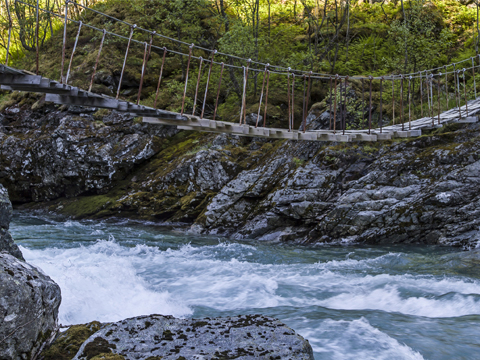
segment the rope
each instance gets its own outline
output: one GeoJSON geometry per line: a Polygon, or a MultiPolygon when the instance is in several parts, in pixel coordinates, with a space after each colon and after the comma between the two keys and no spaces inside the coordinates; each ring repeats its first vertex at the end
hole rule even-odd
{"type": "Polygon", "coordinates": [[[294,128],[294,124],[295,106],[294,99],[295,81],[295,74],[293,74],[292,77],[292,113],[291,117],[292,129],[294,128]]]}
{"type": "MultiPolygon", "coordinates": [[[[82,26],[82,22],[80,21],[78,30],[75,41],[70,60],[66,77],[65,84],[68,84],[68,81],[72,63],[73,61],[74,54],[76,50],[76,46],[77,46],[80,33],[82,26]]],[[[38,68],[37,70],[37,76],[38,74],[38,68]]]]}
{"type": "Polygon", "coordinates": [[[267,112],[268,98],[269,80],[270,75],[270,71],[268,69],[267,71],[267,75],[266,92],[265,100],[264,117],[263,121],[264,119],[263,127],[266,127],[267,112]]]}
{"type": "Polygon", "coordinates": [[[205,92],[201,115],[200,117],[203,118],[205,107],[207,96],[208,90],[211,74],[211,72],[213,64],[213,59],[217,51],[218,50],[214,50],[212,53],[212,55],[209,69],[208,74],[205,92]]]}
{"type": "Polygon", "coordinates": [[[141,76],[141,77],[138,94],[137,97],[137,103],[135,104],[139,105],[140,101],[141,94],[143,83],[145,70],[147,59],[148,49],[148,45],[146,41],[145,43],[144,55],[143,62],[141,76]]]}
{"type": "MultiPolygon", "coordinates": [[[[289,132],[292,131],[291,116],[291,110],[290,91],[290,74],[288,74],[287,79],[287,94],[288,112],[288,119],[289,132]]],[[[257,123],[258,121],[258,115],[257,117],[257,123]]]]}
{"type": "Polygon", "coordinates": [[[335,79],[334,92],[335,90],[334,99],[334,120],[333,125],[334,129],[334,135],[336,132],[336,122],[337,104],[337,87],[338,75],[339,74],[335,75],[335,79]]]}
{"type": "Polygon", "coordinates": [[[261,106],[263,99],[264,90],[265,86],[266,75],[267,71],[267,67],[265,67],[265,69],[263,77],[262,87],[261,94],[260,98],[258,111],[257,115],[256,126],[255,126],[257,129],[260,116],[261,106]]]}
{"type": "Polygon", "coordinates": [[[330,77],[330,89],[329,94],[330,92],[330,102],[329,117],[330,123],[329,130],[332,130],[332,98],[332,77],[330,77]]]}
{"type": "Polygon", "coordinates": [[[188,59],[186,72],[185,83],[184,91],[182,101],[181,115],[183,115],[187,88],[189,72],[192,55],[193,44],[192,44],[189,49],[189,55],[188,59]]]}
{"type": "Polygon", "coordinates": [[[219,98],[221,85],[222,81],[223,72],[224,68],[224,64],[222,61],[221,66],[221,70],[220,75],[217,92],[215,107],[214,111],[213,120],[215,120],[217,111],[219,98]]]}
{"type": "Polygon", "coordinates": [[[404,116],[403,103],[403,99],[404,101],[403,95],[403,91],[404,79],[402,75],[401,80],[400,97],[400,118],[402,125],[402,131],[404,131],[404,121],[403,114],[404,116]]]}
{"type": "MultiPolygon", "coordinates": [[[[123,80],[124,72],[128,55],[129,49],[130,47],[133,34],[134,31],[136,26],[135,25],[131,27],[128,44],[127,47],[125,54],[124,62],[123,65],[119,82],[117,92],[116,99],[118,100],[120,94],[121,86],[123,80]]],[[[68,79],[68,75],[67,73],[67,77],[68,79]]]]}
{"type": "Polygon", "coordinates": [[[466,87],[465,70],[466,70],[464,67],[463,72],[463,77],[464,93],[465,101],[466,113],[467,118],[468,116],[468,105],[467,96],[466,87]]]}
{"type": "Polygon", "coordinates": [[[382,109],[383,97],[382,92],[383,94],[383,84],[384,78],[380,79],[380,108],[379,119],[380,133],[382,133],[382,124],[383,126],[382,118],[383,114],[382,109]]]}
{"type": "Polygon", "coordinates": [[[394,83],[394,79],[392,79],[392,107],[393,125],[395,125],[395,96],[394,83]]]}
{"type": "MultiPolygon", "coordinates": [[[[159,94],[160,87],[162,78],[165,61],[167,50],[166,46],[165,48],[164,46],[164,51],[162,59],[162,61],[159,78],[156,91],[154,103],[154,108],[158,107],[157,106],[157,102],[159,94]]],[[[182,113],[183,111],[183,102],[182,104],[182,113]]]]}
{"type": "Polygon", "coordinates": [[[106,33],[105,30],[104,30],[102,38],[100,44],[98,53],[94,67],[91,79],[90,85],[88,91],[89,93],[91,90],[93,85],[94,79],[98,65],[105,38],[106,33]]]}
{"type": "Polygon", "coordinates": [[[420,78],[420,94],[421,110],[421,118],[423,118],[423,87],[422,83],[423,81],[421,77],[420,78]]]}
{"type": "Polygon", "coordinates": [[[371,128],[372,112],[372,81],[373,77],[370,77],[369,98],[369,127],[368,134],[372,133],[371,132],[371,128]]]}
{"type": "Polygon", "coordinates": [[[199,86],[201,78],[202,72],[203,59],[204,58],[200,57],[199,67],[197,81],[196,87],[194,100],[193,105],[192,115],[195,115],[195,111],[197,102],[199,86]]]}

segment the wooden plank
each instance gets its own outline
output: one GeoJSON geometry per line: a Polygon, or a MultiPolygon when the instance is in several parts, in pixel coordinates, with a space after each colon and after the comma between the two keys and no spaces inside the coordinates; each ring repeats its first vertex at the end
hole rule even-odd
{"type": "Polygon", "coordinates": [[[0,74],[0,84],[9,85],[40,85],[40,84],[42,77],[38,75],[20,75],[4,74],[0,74]]]}

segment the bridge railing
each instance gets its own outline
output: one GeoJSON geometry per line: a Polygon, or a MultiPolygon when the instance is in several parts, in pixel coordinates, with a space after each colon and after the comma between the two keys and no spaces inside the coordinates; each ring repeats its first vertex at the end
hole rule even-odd
{"type": "MultiPolygon", "coordinates": [[[[312,89],[320,87],[326,89],[325,108],[328,115],[327,130],[344,133],[353,128],[366,130],[369,134],[373,131],[382,132],[384,124],[396,125],[403,130],[412,130],[412,122],[417,118],[429,118],[432,126],[441,124],[441,113],[453,107],[457,109],[459,118],[469,117],[468,101],[477,97],[476,82],[476,72],[480,63],[480,55],[441,67],[407,74],[393,74],[382,76],[334,75],[294,69],[247,59],[181,41],[129,23],[73,1],[66,1],[62,14],[41,8],[37,0],[36,6],[20,0],[15,1],[33,9],[36,24],[35,37],[36,73],[39,74],[39,54],[41,50],[39,36],[40,13],[45,13],[61,22],[63,27],[62,50],[58,57],[60,70],[59,81],[65,84],[71,82],[74,61],[81,34],[86,31],[95,32],[100,40],[96,49],[95,61],[88,83],[88,91],[92,90],[97,72],[102,65],[102,54],[105,50],[107,37],[123,41],[123,60],[119,67],[119,77],[114,94],[117,100],[121,97],[129,56],[134,45],[143,53],[135,103],[140,104],[149,62],[154,52],[162,57],[153,99],[153,107],[158,107],[160,95],[165,88],[165,75],[168,65],[178,66],[168,59],[183,57],[187,64],[183,78],[180,113],[190,113],[201,118],[209,116],[217,120],[222,88],[231,80],[225,75],[229,71],[239,78],[239,111],[237,118],[238,124],[247,124],[247,115],[254,114],[254,127],[267,127],[278,104],[273,105],[271,95],[274,86],[276,103],[280,97],[286,109],[283,118],[283,127],[291,131],[298,129],[305,133],[309,128],[307,121],[309,107],[312,103],[312,89]],[[81,8],[85,13],[107,18],[111,21],[121,23],[129,29],[127,36],[88,23],[89,17],[73,18],[69,7],[81,8]],[[349,114],[356,111],[360,113],[360,122],[352,123],[349,114]],[[76,28],[75,37],[69,38],[67,29],[72,26],[76,28]],[[141,33],[148,37],[148,41],[142,41],[133,35],[141,33]],[[391,111],[391,118],[387,119],[383,116],[387,108],[391,111]],[[252,83],[255,83],[255,91],[250,91],[252,83]],[[167,43],[181,45],[167,47],[167,43]]],[[[11,3],[5,0],[9,21],[7,50],[4,62],[8,66],[13,27],[11,3]]]]}

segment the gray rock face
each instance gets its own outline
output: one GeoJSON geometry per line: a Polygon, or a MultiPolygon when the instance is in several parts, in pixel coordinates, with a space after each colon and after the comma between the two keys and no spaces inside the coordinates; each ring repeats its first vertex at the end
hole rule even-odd
{"type": "Polygon", "coordinates": [[[43,346],[55,335],[57,328],[57,319],[61,296],[59,286],[40,270],[6,253],[0,253],[0,359],[17,360],[30,359],[42,350],[43,346]]]}
{"type": "Polygon", "coordinates": [[[111,353],[120,355],[128,359],[136,359],[141,360],[157,358],[166,360],[175,359],[216,359],[223,358],[244,360],[251,359],[292,359],[313,360],[313,352],[311,346],[306,340],[284,324],[277,320],[259,315],[223,318],[189,319],[176,319],[169,316],[152,315],[132,318],[111,324],[96,332],[82,345],[73,360],[87,360],[101,353],[106,354],[111,353]]]}
{"type": "Polygon", "coordinates": [[[102,194],[109,190],[115,181],[122,180],[135,167],[151,157],[159,150],[161,139],[179,132],[173,127],[154,126],[137,122],[131,116],[115,113],[91,113],[97,109],[77,107],[69,107],[67,111],[61,111],[50,104],[44,106],[43,110],[34,111],[24,106],[20,109],[17,105],[7,108],[0,121],[4,127],[0,126],[0,180],[9,190],[11,200],[19,202],[46,201],[62,197],[73,197],[83,194],[102,194]]]}
{"type": "Polygon", "coordinates": [[[21,252],[18,247],[14,242],[8,230],[9,226],[12,216],[12,206],[8,196],[7,190],[0,184],[0,252],[6,252],[12,255],[21,260],[25,260],[24,259],[21,252]]]}

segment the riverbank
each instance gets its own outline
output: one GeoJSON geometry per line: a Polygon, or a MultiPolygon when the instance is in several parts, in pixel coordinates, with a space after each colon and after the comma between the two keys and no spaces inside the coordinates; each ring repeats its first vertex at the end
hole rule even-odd
{"type": "MultiPolygon", "coordinates": [[[[7,187],[15,205],[24,209],[45,209],[77,219],[119,217],[147,220],[160,223],[182,223],[189,233],[217,234],[237,239],[251,239],[309,243],[399,243],[432,244],[474,248],[480,240],[478,214],[480,210],[480,199],[477,191],[480,174],[479,128],[478,124],[450,125],[418,138],[374,143],[324,143],[279,141],[182,131],[173,128],[144,124],[138,119],[94,109],[60,107],[42,102],[42,98],[26,94],[22,99],[6,108],[1,118],[0,139],[0,182],[7,187]]],[[[323,113],[314,107],[309,117],[309,124],[320,120],[323,113]]]]}

